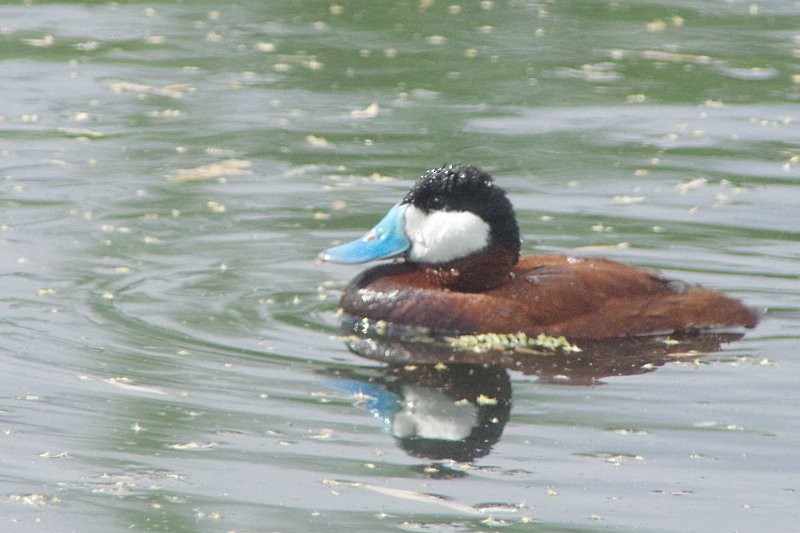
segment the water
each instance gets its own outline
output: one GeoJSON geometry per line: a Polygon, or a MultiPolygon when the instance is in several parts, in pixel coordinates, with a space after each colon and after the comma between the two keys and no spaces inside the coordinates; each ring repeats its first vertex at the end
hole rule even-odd
{"type": "Polygon", "coordinates": [[[761,531],[793,528],[798,500],[797,348],[800,301],[798,228],[800,4],[786,3],[417,3],[328,2],[154,3],[6,3],[0,7],[0,163],[0,269],[2,273],[0,405],[0,521],[8,531],[109,531],[522,530],[761,531]],[[387,414],[346,386],[433,397],[458,389],[432,372],[390,367],[352,354],[336,336],[336,303],[340,289],[360,268],[318,264],[317,251],[369,228],[421,172],[444,161],[468,161],[491,169],[516,204],[527,252],[563,251],[612,257],[723,290],[767,312],[757,330],[709,355],[630,365],[631,372],[589,373],[584,385],[569,385],[540,369],[509,367],[463,378],[476,395],[484,384],[501,402],[463,413],[493,420],[491,446],[464,464],[417,456],[377,416],[387,414]]]}

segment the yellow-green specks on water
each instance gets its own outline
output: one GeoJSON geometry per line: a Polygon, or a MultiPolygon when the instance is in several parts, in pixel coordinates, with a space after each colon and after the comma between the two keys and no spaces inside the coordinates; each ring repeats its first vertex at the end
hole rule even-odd
{"type": "Polygon", "coordinates": [[[451,347],[461,350],[466,350],[480,353],[509,350],[539,354],[547,354],[561,352],[580,352],[581,350],[578,346],[571,343],[563,336],[557,337],[549,336],[542,333],[535,337],[530,337],[521,331],[515,334],[507,334],[489,333],[473,335],[464,335],[456,337],[449,337],[445,339],[451,347]]]}

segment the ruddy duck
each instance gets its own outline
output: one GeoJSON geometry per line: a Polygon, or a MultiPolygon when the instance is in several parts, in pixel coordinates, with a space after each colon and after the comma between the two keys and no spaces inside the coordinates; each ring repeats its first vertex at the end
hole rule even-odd
{"type": "Polygon", "coordinates": [[[754,328],[758,320],[757,314],[738,301],[710,289],[664,278],[657,273],[601,258],[583,258],[566,255],[520,255],[521,238],[512,206],[503,189],[494,184],[491,176],[475,166],[447,165],[427,171],[373,229],[357,240],[322,252],[321,259],[345,264],[400,257],[404,260],[380,265],[362,272],[349,283],[340,302],[345,314],[403,326],[425,327],[434,335],[523,332],[529,335],[543,334],[578,339],[597,339],[738,327],[754,328]]]}

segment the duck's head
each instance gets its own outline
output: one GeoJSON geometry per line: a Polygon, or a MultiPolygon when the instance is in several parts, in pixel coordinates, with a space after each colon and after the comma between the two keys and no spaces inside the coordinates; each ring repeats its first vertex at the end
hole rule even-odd
{"type": "Polygon", "coordinates": [[[519,256],[520,244],[519,232],[512,206],[503,189],[494,184],[489,174],[474,166],[449,164],[428,171],[411,188],[401,202],[392,207],[382,220],[360,239],[328,249],[320,254],[323,260],[344,263],[360,263],[373,260],[402,257],[408,262],[466,272],[467,267],[474,270],[477,265],[484,269],[511,271],[519,256]]]}

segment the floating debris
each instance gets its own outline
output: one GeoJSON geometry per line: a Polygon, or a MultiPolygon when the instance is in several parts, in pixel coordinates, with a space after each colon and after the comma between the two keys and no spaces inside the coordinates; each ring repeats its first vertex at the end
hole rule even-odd
{"type": "Polygon", "coordinates": [[[225,206],[219,202],[215,201],[208,201],[206,204],[209,209],[214,213],[224,213],[226,210],[225,206]]]}
{"type": "Polygon", "coordinates": [[[680,63],[690,63],[705,64],[710,63],[714,60],[710,56],[680,53],[658,50],[644,50],[637,53],[640,58],[644,59],[680,63]]]}
{"type": "Polygon", "coordinates": [[[331,144],[323,137],[312,135],[307,135],[304,140],[309,144],[314,147],[321,148],[327,147],[331,144]]]}
{"type": "Polygon", "coordinates": [[[260,42],[255,45],[256,49],[257,50],[262,52],[269,53],[273,52],[277,49],[276,48],[275,44],[268,42],[260,42]]]}
{"type": "Polygon", "coordinates": [[[324,428],[315,434],[310,436],[309,439],[322,440],[331,440],[334,436],[334,430],[329,428],[324,428]]]}
{"type": "Polygon", "coordinates": [[[42,494],[12,494],[7,497],[10,502],[33,506],[40,506],[57,504],[61,504],[61,499],[56,496],[49,497],[42,494]]]}
{"type": "Polygon", "coordinates": [[[55,453],[48,451],[41,453],[37,456],[44,459],[55,459],[68,458],[69,456],[67,452],[63,451],[59,453],[55,453]]]}
{"type": "Polygon", "coordinates": [[[126,92],[131,92],[143,95],[150,95],[166,97],[176,99],[181,99],[188,92],[194,91],[194,88],[188,84],[173,84],[162,87],[156,87],[139,83],[120,80],[112,80],[106,83],[114,93],[120,94],[126,92]]]}
{"type": "Polygon", "coordinates": [[[44,48],[52,46],[55,42],[55,38],[51,35],[47,35],[41,38],[22,39],[24,43],[31,46],[44,48]]]}
{"type": "Polygon", "coordinates": [[[377,117],[380,111],[379,104],[373,102],[363,110],[359,109],[350,111],[351,117],[356,118],[372,118],[377,117]]]}
{"type": "Polygon", "coordinates": [[[167,444],[166,447],[171,449],[180,450],[214,449],[220,446],[220,444],[216,442],[193,442],[167,444]]]}
{"type": "Polygon", "coordinates": [[[93,130],[84,128],[57,127],[53,131],[57,133],[61,133],[67,136],[92,139],[96,139],[104,137],[103,133],[93,130]]]}
{"type": "Polygon", "coordinates": [[[644,196],[617,195],[613,197],[614,203],[626,205],[631,204],[635,204],[642,203],[646,201],[646,197],[644,196]]]}
{"type": "Polygon", "coordinates": [[[171,174],[167,175],[167,180],[174,182],[182,182],[205,181],[229,175],[233,175],[250,174],[251,161],[238,159],[228,159],[223,161],[188,169],[179,169],[171,174]]]}
{"type": "Polygon", "coordinates": [[[680,194],[684,195],[688,193],[689,191],[703,187],[708,184],[708,179],[701,177],[697,178],[694,178],[687,181],[681,183],[676,186],[680,194]]]}
{"type": "Polygon", "coordinates": [[[503,334],[491,333],[472,335],[466,335],[444,338],[449,346],[456,349],[483,353],[491,351],[504,351],[508,350],[523,351],[542,354],[562,352],[578,352],[582,351],[578,346],[571,343],[563,336],[557,337],[548,336],[542,333],[535,337],[528,337],[523,331],[515,334],[503,334]]]}
{"type": "Polygon", "coordinates": [[[113,377],[103,380],[107,383],[128,391],[139,392],[160,395],[166,395],[167,393],[163,390],[156,387],[140,385],[134,384],[130,378],[124,377],[113,377]]]}
{"type": "Polygon", "coordinates": [[[492,405],[497,405],[498,401],[496,397],[491,397],[481,394],[476,398],[476,403],[481,406],[492,405]]]}
{"type": "Polygon", "coordinates": [[[615,70],[617,66],[609,61],[595,64],[585,64],[578,68],[561,67],[554,70],[551,74],[558,78],[573,78],[580,79],[591,82],[611,82],[621,80],[621,75],[615,70]]]}
{"type": "Polygon", "coordinates": [[[442,497],[436,495],[409,490],[396,488],[387,487],[365,483],[349,483],[350,487],[366,489],[383,495],[405,500],[423,503],[428,503],[441,506],[452,510],[470,515],[476,515],[481,514],[478,509],[462,503],[448,500],[442,497]]]}
{"type": "Polygon", "coordinates": [[[733,78],[747,80],[765,80],[772,79],[778,76],[778,70],[773,68],[765,67],[739,68],[722,66],[721,71],[723,74],[733,78]]]}

